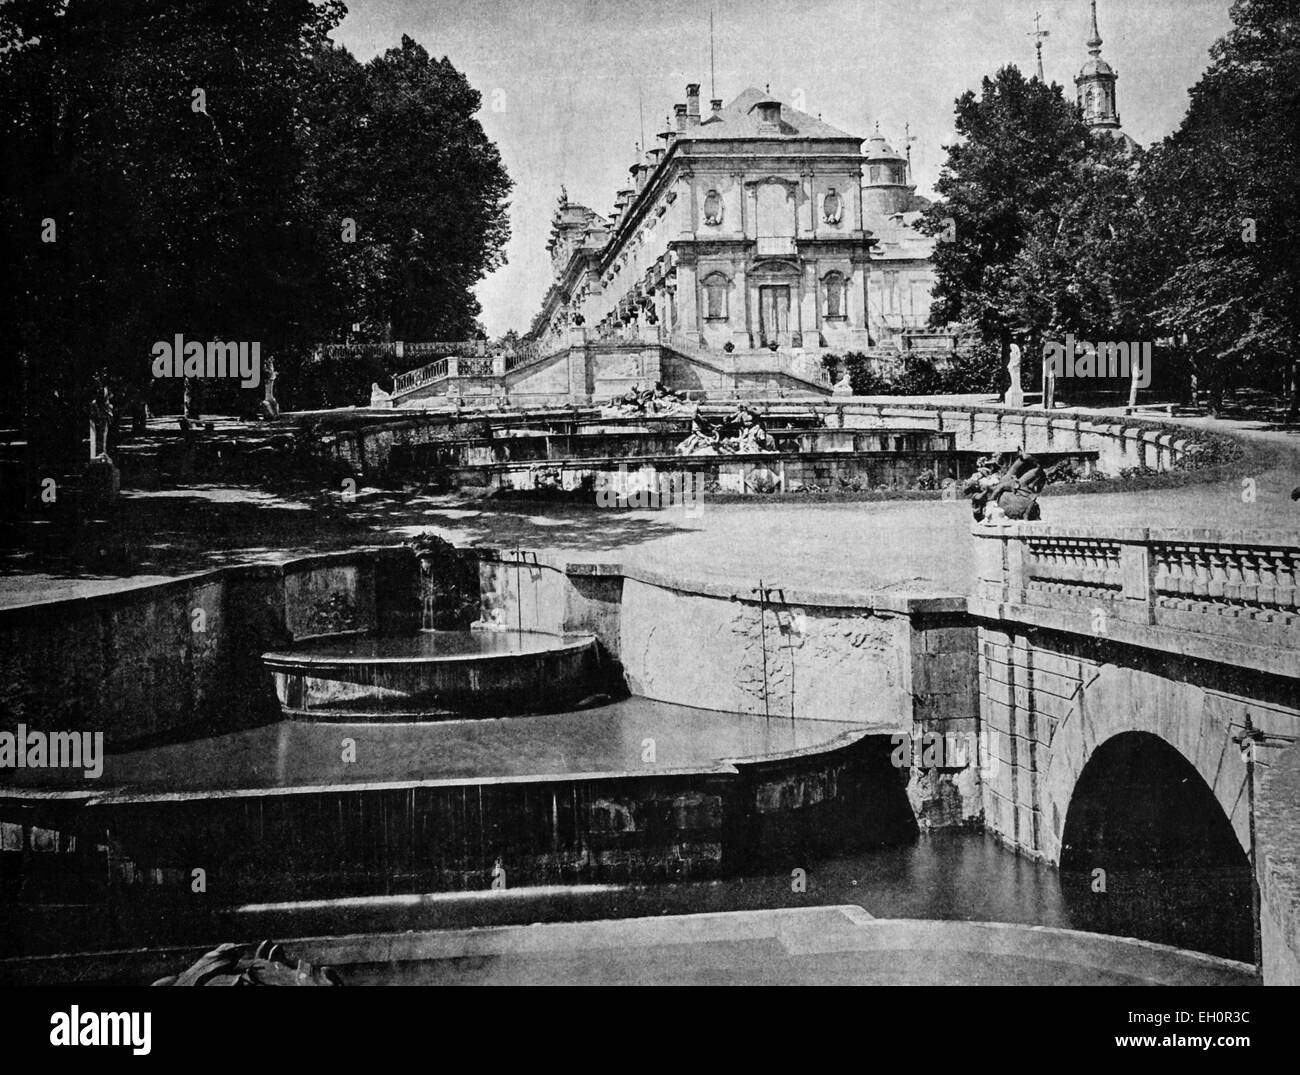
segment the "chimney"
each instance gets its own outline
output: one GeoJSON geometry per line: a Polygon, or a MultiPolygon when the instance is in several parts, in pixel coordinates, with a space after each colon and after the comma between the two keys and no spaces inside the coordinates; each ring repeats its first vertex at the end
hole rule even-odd
{"type": "Polygon", "coordinates": [[[687,105],[683,103],[676,103],[674,107],[676,123],[676,132],[682,132],[686,129],[687,123],[687,105]]]}
{"type": "Polygon", "coordinates": [[[689,125],[694,126],[700,124],[700,84],[687,84],[686,89],[686,109],[689,125]]]}
{"type": "Polygon", "coordinates": [[[723,105],[722,99],[715,99],[710,100],[712,116],[717,117],[719,116],[723,105]]]}

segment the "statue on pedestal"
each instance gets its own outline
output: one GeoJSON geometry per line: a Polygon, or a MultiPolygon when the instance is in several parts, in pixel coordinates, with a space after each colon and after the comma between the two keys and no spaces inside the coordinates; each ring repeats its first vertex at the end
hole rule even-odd
{"type": "Polygon", "coordinates": [[[94,393],[89,407],[90,431],[89,457],[92,461],[107,454],[109,432],[115,412],[111,391],[102,373],[101,374],[96,376],[94,393]]]}
{"type": "Polygon", "coordinates": [[[264,397],[261,404],[261,411],[264,418],[268,419],[274,419],[279,417],[280,412],[274,389],[276,380],[278,376],[273,359],[268,358],[264,380],[264,397]]]}
{"type": "Polygon", "coordinates": [[[89,459],[82,476],[83,507],[89,512],[94,513],[108,509],[116,503],[120,490],[120,473],[107,453],[109,434],[115,412],[112,395],[105,374],[101,372],[95,379],[95,389],[88,409],[90,422],[89,459]]]}
{"type": "Polygon", "coordinates": [[[1005,398],[1005,402],[1007,406],[1020,408],[1024,406],[1024,394],[1021,385],[1021,348],[1017,343],[1011,342],[1009,349],[1009,359],[1007,368],[1010,378],[1010,383],[1005,398]]]}

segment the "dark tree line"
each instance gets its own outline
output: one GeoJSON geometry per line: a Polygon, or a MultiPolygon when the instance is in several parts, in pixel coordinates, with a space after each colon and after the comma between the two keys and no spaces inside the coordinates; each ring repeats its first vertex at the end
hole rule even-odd
{"type": "MultiPolygon", "coordinates": [[[[281,400],[291,400],[313,343],[352,336],[359,339],[464,337],[473,331],[479,308],[471,287],[503,259],[510,180],[475,116],[481,97],[447,59],[435,60],[411,38],[364,65],[328,37],[347,10],[336,0],[13,0],[0,7],[0,137],[5,145],[0,226],[10,266],[0,286],[10,318],[4,405],[51,455],[74,452],[97,373],[104,372],[121,410],[178,411],[182,386],[151,376],[150,347],[169,339],[259,341],[264,361],[276,362],[281,400]]],[[[255,414],[263,391],[208,385],[209,407],[255,414]]]]}
{"type": "Polygon", "coordinates": [[[1214,410],[1228,389],[1251,384],[1289,393],[1290,418],[1296,418],[1296,373],[1300,347],[1300,262],[1295,253],[1300,145],[1300,6],[1293,0],[1237,0],[1232,7],[1233,30],[1211,49],[1211,66],[1191,92],[1189,112],[1176,132],[1149,150],[1130,152],[1114,136],[1091,134],[1060,86],[1024,78],[1015,67],[1006,67],[955,102],[958,143],[952,147],[923,226],[931,235],[954,237],[936,244],[935,324],[962,323],[1005,354],[1013,339],[1024,346],[1027,365],[1036,364],[1044,339],[1168,340],[1163,361],[1186,368],[1214,410]]]}

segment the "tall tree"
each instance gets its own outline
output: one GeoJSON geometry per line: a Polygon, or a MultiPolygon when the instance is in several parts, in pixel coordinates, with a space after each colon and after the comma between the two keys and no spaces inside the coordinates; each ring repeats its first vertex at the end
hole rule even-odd
{"type": "Polygon", "coordinates": [[[1037,309],[1025,303],[1023,291],[1015,277],[1018,257],[1044,216],[1060,206],[1094,147],[1075,105],[1064,98],[1060,85],[1025,79],[1018,69],[1009,65],[983,81],[979,96],[969,90],[956,101],[955,126],[959,139],[948,151],[948,158],[936,186],[937,200],[922,216],[921,229],[941,239],[934,248],[936,279],[931,318],[933,324],[965,322],[976,327],[983,339],[997,342],[1005,352],[1013,336],[1042,328],[1026,317],[1037,309]]]}
{"type": "MultiPolygon", "coordinates": [[[[180,384],[152,378],[151,347],[174,338],[260,342],[264,362],[281,355],[291,376],[314,341],[340,338],[353,322],[363,322],[363,337],[440,338],[467,336],[479,310],[471,289],[500,259],[508,228],[504,197],[511,184],[475,117],[480,97],[446,59],[436,63],[411,39],[365,66],[330,43],[329,34],[346,10],[338,0],[13,0],[0,8],[0,133],[8,151],[0,192],[0,232],[11,260],[0,286],[18,361],[7,368],[6,404],[24,414],[42,455],[73,454],[97,370],[106,370],[116,386],[167,409],[180,403],[180,384]],[[355,220],[355,242],[343,241],[343,217],[355,220]]],[[[239,390],[231,380],[212,393],[221,408],[253,413],[262,393],[239,390]]],[[[341,393],[316,393],[333,403],[353,403],[370,381],[341,393]]]]}
{"type": "Polygon", "coordinates": [[[1162,323],[1169,333],[1187,336],[1198,376],[1215,408],[1224,389],[1243,383],[1290,384],[1289,419],[1297,419],[1297,362],[1300,358],[1300,258],[1296,258],[1300,210],[1300,7],[1294,0],[1236,0],[1231,9],[1233,29],[1211,49],[1212,64],[1191,92],[1190,108],[1180,128],[1155,150],[1143,178],[1154,229],[1169,261],[1158,295],[1162,323]]]}
{"type": "MultiPolygon", "coordinates": [[[[1073,169],[1056,202],[1035,214],[1022,248],[1013,261],[1005,290],[1006,304],[1037,338],[1061,340],[1068,332],[1087,341],[1151,340],[1158,332],[1153,296],[1160,282],[1163,260],[1154,234],[1147,224],[1147,212],[1138,178],[1141,151],[1130,152],[1121,141],[1103,133],[1094,136],[1087,155],[1073,169]]],[[[1131,403],[1139,369],[1134,364],[1130,392],[1131,403]]]]}
{"type": "Polygon", "coordinates": [[[37,431],[77,430],[95,370],[104,369],[119,386],[142,396],[152,389],[175,402],[180,386],[151,384],[150,345],[174,337],[259,341],[272,353],[292,333],[312,292],[309,273],[314,229],[301,196],[306,143],[300,99],[312,74],[312,60],[345,10],[339,0],[233,0],[219,5],[196,0],[15,0],[0,9],[0,125],[9,155],[0,194],[0,226],[13,260],[4,287],[5,306],[17,312],[18,392],[25,393],[30,425],[37,431]]]}
{"type": "Polygon", "coordinates": [[[350,292],[340,310],[340,324],[360,322],[372,332],[407,340],[458,340],[472,336],[480,308],[472,287],[500,263],[509,233],[507,196],[512,185],[495,146],[486,136],[476,116],[482,97],[448,59],[435,60],[414,40],[403,35],[401,45],[361,66],[342,48],[329,48],[318,57],[318,88],[310,104],[316,156],[315,180],[324,209],[337,221],[355,221],[355,241],[343,255],[341,283],[350,292]]]}

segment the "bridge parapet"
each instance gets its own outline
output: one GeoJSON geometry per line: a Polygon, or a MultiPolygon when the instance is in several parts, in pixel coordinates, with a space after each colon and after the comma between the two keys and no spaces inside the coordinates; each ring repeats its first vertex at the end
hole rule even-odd
{"type": "Polygon", "coordinates": [[[1030,523],[1000,527],[974,526],[977,575],[969,609],[978,616],[1027,624],[1215,661],[1300,679],[1300,534],[1194,529],[1061,527],[1030,523]]]}

